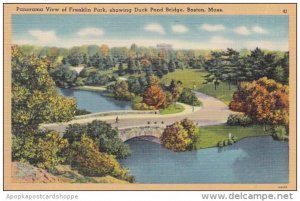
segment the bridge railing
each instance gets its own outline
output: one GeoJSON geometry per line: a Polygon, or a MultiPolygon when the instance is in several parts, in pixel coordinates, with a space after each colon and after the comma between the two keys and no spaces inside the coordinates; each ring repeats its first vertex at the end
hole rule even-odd
{"type": "Polygon", "coordinates": [[[135,114],[158,114],[160,113],[159,110],[123,110],[119,111],[115,111],[103,112],[94,113],[85,115],[75,116],[75,119],[83,119],[92,117],[96,117],[107,116],[116,115],[116,116],[120,115],[135,114]]]}

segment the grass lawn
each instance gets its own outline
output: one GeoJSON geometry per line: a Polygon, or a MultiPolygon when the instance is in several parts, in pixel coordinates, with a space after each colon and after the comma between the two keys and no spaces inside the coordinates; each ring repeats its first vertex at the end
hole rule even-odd
{"type": "Polygon", "coordinates": [[[179,104],[172,104],[167,107],[167,108],[160,110],[160,114],[164,115],[168,114],[172,114],[179,113],[183,111],[184,111],[185,108],[183,108],[185,107],[179,104]]]}
{"type": "Polygon", "coordinates": [[[228,139],[228,134],[230,133],[238,139],[236,140],[240,140],[247,137],[264,136],[270,135],[271,134],[263,130],[263,126],[256,125],[247,127],[237,126],[217,125],[213,125],[215,126],[206,126],[200,127],[200,137],[199,141],[196,146],[197,149],[203,148],[216,147],[218,143],[219,142],[228,139]]]}
{"type": "Polygon", "coordinates": [[[183,83],[183,87],[185,87],[193,89],[195,84],[196,89],[200,92],[207,94],[219,99],[228,105],[230,102],[232,98],[232,94],[237,90],[237,86],[231,86],[230,90],[227,83],[220,83],[216,91],[214,88],[214,84],[212,83],[207,84],[203,84],[205,81],[204,77],[207,73],[203,71],[196,69],[186,69],[182,70],[178,69],[175,72],[169,73],[162,78],[161,82],[165,84],[169,84],[172,79],[177,80],[181,80],[183,83]]]}
{"type": "Polygon", "coordinates": [[[217,90],[214,89],[214,85],[213,83],[209,83],[209,84],[202,85],[202,86],[198,88],[198,91],[214,97],[222,101],[226,104],[228,105],[232,99],[233,92],[234,93],[237,89],[237,87],[232,85],[230,90],[229,87],[227,83],[221,83],[217,86],[217,90]]]}
{"type": "Polygon", "coordinates": [[[202,77],[208,73],[202,71],[198,69],[182,69],[184,70],[177,69],[175,72],[169,73],[166,75],[162,77],[161,82],[165,84],[169,84],[172,79],[177,80],[179,80],[183,82],[183,87],[194,89],[194,84],[196,88],[200,88],[203,84],[202,84],[204,81],[204,77],[202,77]]]}

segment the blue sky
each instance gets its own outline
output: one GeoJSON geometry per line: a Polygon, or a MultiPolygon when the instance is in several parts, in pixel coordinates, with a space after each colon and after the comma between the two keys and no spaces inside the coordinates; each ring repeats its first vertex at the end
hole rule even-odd
{"type": "Polygon", "coordinates": [[[257,47],[274,50],[288,50],[288,16],[233,16],[223,15],[221,16],[187,15],[102,15],[13,15],[12,20],[13,44],[30,44],[44,46],[71,47],[73,46],[93,44],[106,44],[112,47],[116,46],[121,47],[125,46],[129,47],[133,42],[140,46],[151,46],[155,47],[157,43],[165,43],[172,44],[175,49],[214,49],[233,48],[237,49],[246,48],[252,49],[257,47]]]}

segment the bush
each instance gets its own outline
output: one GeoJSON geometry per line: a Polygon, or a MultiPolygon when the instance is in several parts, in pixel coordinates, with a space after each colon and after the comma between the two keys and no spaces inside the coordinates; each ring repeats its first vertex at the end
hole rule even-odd
{"type": "Polygon", "coordinates": [[[248,126],[253,124],[253,122],[251,118],[245,115],[237,114],[233,114],[229,115],[229,116],[227,120],[227,125],[234,126],[238,125],[241,126],[248,126]]]}
{"type": "Polygon", "coordinates": [[[90,114],[92,113],[84,109],[76,109],[75,116],[86,115],[86,114],[90,114]]]}
{"type": "Polygon", "coordinates": [[[135,110],[155,110],[155,107],[147,105],[148,104],[141,102],[137,102],[139,103],[132,103],[132,108],[135,110]]]}
{"type": "Polygon", "coordinates": [[[174,151],[184,151],[194,149],[196,145],[196,143],[199,139],[199,134],[198,136],[199,131],[198,129],[191,120],[190,120],[185,119],[179,122],[175,122],[174,124],[167,126],[164,130],[160,139],[162,143],[165,147],[174,151]]]}
{"type": "Polygon", "coordinates": [[[180,102],[195,106],[201,106],[201,103],[192,90],[188,88],[184,88],[178,100],[180,102]]]}
{"type": "Polygon", "coordinates": [[[234,141],[231,139],[226,140],[228,141],[228,145],[230,145],[234,144],[234,141]]]}
{"type": "Polygon", "coordinates": [[[94,140],[99,146],[99,151],[114,155],[118,158],[124,158],[130,154],[130,150],[128,145],[123,142],[119,137],[118,131],[117,130],[112,128],[111,125],[105,122],[96,120],[86,125],[82,124],[72,124],[67,127],[64,133],[64,138],[68,139],[68,140],[70,144],[74,142],[74,141],[78,141],[80,140],[82,135],[85,134],[90,138],[94,140]]]}
{"type": "Polygon", "coordinates": [[[277,140],[282,141],[288,140],[288,137],[286,129],[284,126],[276,126],[278,127],[274,128],[272,135],[273,139],[277,140]]]}
{"type": "Polygon", "coordinates": [[[144,99],[140,96],[134,96],[132,100],[132,108],[135,110],[154,110],[156,109],[152,106],[147,105],[147,104],[142,102],[143,100],[144,99]]]}
{"type": "Polygon", "coordinates": [[[13,136],[12,141],[12,157],[13,161],[17,160],[18,161],[27,162],[40,168],[46,169],[50,170],[54,168],[55,166],[64,162],[66,158],[63,154],[68,147],[68,141],[61,138],[57,132],[53,131],[39,131],[33,136],[22,137],[13,136]]]}
{"type": "Polygon", "coordinates": [[[119,99],[126,100],[131,100],[133,98],[134,94],[129,91],[128,83],[125,81],[119,81],[121,82],[116,82],[113,90],[114,97],[119,99]]]}
{"type": "Polygon", "coordinates": [[[237,138],[234,136],[232,136],[231,139],[227,139],[222,141],[219,141],[217,145],[218,147],[222,147],[230,145],[232,145],[237,142],[237,138]]]}
{"type": "Polygon", "coordinates": [[[224,145],[223,141],[219,141],[221,142],[218,142],[218,147],[223,147],[224,145]]]}
{"type": "Polygon", "coordinates": [[[232,136],[232,139],[235,144],[237,142],[237,138],[234,136],[232,136]]]}
{"type": "Polygon", "coordinates": [[[91,139],[84,134],[79,141],[75,141],[70,147],[68,158],[72,168],[75,168],[81,174],[86,176],[97,177],[102,176],[111,175],[119,179],[125,180],[133,182],[132,176],[129,176],[127,170],[123,169],[115,158],[111,155],[99,152],[97,143],[96,143],[91,139]]]}

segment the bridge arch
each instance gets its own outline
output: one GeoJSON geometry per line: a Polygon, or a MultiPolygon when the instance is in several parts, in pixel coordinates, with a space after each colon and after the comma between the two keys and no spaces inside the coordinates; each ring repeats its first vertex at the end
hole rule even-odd
{"type": "Polygon", "coordinates": [[[130,139],[138,137],[147,136],[152,136],[158,138],[161,136],[165,127],[166,126],[139,126],[137,127],[130,127],[118,129],[119,131],[119,136],[122,140],[124,142],[130,139]]]}

